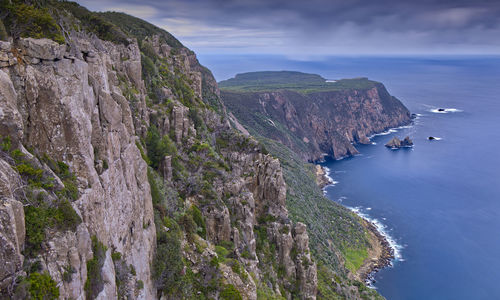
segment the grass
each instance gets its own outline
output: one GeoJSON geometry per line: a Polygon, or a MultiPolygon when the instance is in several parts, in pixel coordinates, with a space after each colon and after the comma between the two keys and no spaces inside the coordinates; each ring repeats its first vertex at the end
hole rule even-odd
{"type": "Polygon", "coordinates": [[[345,259],[345,266],[353,273],[355,273],[362,265],[365,260],[368,256],[368,253],[367,248],[356,248],[348,247],[343,249],[343,255],[345,259]]]}
{"type": "Polygon", "coordinates": [[[368,89],[375,86],[376,82],[364,78],[342,79],[335,82],[328,82],[320,76],[315,74],[310,74],[298,72],[284,71],[276,72],[268,71],[266,72],[254,72],[239,74],[233,78],[219,82],[219,87],[223,90],[235,92],[257,92],[281,90],[289,90],[307,94],[310,93],[326,91],[336,91],[348,89],[368,89]]]}

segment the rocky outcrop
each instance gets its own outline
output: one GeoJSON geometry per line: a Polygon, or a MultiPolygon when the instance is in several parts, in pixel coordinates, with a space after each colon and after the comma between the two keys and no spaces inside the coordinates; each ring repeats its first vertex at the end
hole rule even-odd
{"type": "MultiPolygon", "coordinates": [[[[113,251],[122,253],[124,260],[137,271],[132,281],[142,280],[144,288],[136,293],[136,298],[149,299],[155,294],[151,278],[151,263],[155,248],[155,232],[153,214],[150,191],[146,174],[146,164],[142,159],[134,137],[138,128],[134,126],[132,110],[139,116],[147,113],[140,105],[132,106],[124,96],[118,76],[139,92],[137,98],[144,100],[144,86],[141,80],[140,53],[136,43],[127,47],[89,38],[74,37],[71,41],[71,51],[79,51],[80,58],[70,55],[65,45],[60,45],[50,40],[21,39],[9,47],[1,47],[2,51],[7,51],[7,56],[14,56],[17,62],[0,70],[1,99],[0,122],[3,137],[9,136],[13,145],[28,147],[39,157],[46,155],[57,161],[64,161],[77,176],[79,196],[71,205],[84,221],[73,231],[51,231],[47,240],[43,244],[42,255],[32,258],[41,261],[43,267],[57,283],[62,297],[78,299],[85,294],[84,287],[88,276],[87,263],[93,256],[90,237],[95,236],[108,247],[107,256],[113,251]],[[64,280],[62,275],[68,268],[72,270],[71,280],[64,280]]],[[[104,277],[114,279],[105,281],[101,297],[107,298],[110,294],[116,294],[115,270],[112,263],[106,262],[100,272],[104,277]]],[[[6,223],[10,219],[11,236],[21,237],[22,226],[14,225],[22,222],[12,218],[9,212],[16,207],[15,200],[3,203],[6,223]]],[[[2,256],[2,264],[12,265],[3,276],[14,276],[18,270],[19,255],[12,257],[2,256]]],[[[10,237],[11,253],[19,253],[22,245],[21,239],[14,240],[10,237]]],[[[21,218],[22,214],[18,213],[14,216],[21,218]]],[[[6,197],[4,190],[1,196],[6,197]]]]}
{"type": "Polygon", "coordinates": [[[20,201],[15,200],[15,194],[20,186],[20,178],[7,162],[2,159],[0,159],[0,255],[0,261],[2,265],[0,272],[0,289],[5,290],[12,291],[17,276],[21,276],[25,274],[22,268],[24,259],[22,252],[24,248],[25,236],[25,225],[23,205],[20,201]]]}
{"type": "Polygon", "coordinates": [[[393,137],[385,146],[392,149],[398,149],[404,147],[412,147],[413,145],[413,141],[408,137],[410,136],[406,136],[402,141],[398,138],[397,137],[393,137]]]}
{"type": "Polygon", "coordinates": [[[289,90],[279,90],[260,92],[235,92],[229,89],[223,90],[221,94],[225,104],[247,129],[265,137],[277,140],[297,152],[305,159],[311,161],[321,161],[326,155],[336,159],[359,153],[353,144],[360,143],[369,143],[369,138],[372,134],[384,131],[389,128],[403,125],[411,122],[411,115],[404,105],[394,97],[390,95],[382,84],[373,82],[371,87],[357,89],[349,88],[334,91],[300,92],[289,90]]]}
{"type": "Polygon", "coordinates": [[[0,263],[6,266],[0,273],[0,290],[10,296],[18,276],[28,276],[23,268],[23,260],[52,278],[62,298],[83,299],[96,298],[175,299],[201,293],[198,289],[206,288],[203,293],[217,299],[225,289],[235,288],[245,299],[257,299],[257,289],[264,288],[287,298],[315,299],[317,288],[316,266],[310,254],[306,226],[290,222],[285,202],[287,190],[279,161],[262,153],[261,146],[252,138],[238,133],[233,127],[237,120],[226,116],[225,108],[219,100],[217,85],[209,71],[198,64],[195,54],[183,47],[176,49],[155,35],[143,39],[141,46],[153,48],[154,63],[164,77],[161,86],[145,86],[143,65],[145,57],[134,39],[125,44],[113,43],[82,32],[72,32],[64,46],[50,40],[26,38],[0,44],[0,123],[2,148],[0,152],[0,212],[1,242],[0,263]],[[73,195],[66,208],[78,222],[68,227],[46,225],[40,247],[23,256],[23,247],[27,244],[24,225],[33,220],[24,220],[24,209],[40,206],[31,200],[38,194],[48,208],[56,208],[60,192],[74,185],[73,195]],[[173,247],[171,242],[165,244],[162,240],[176,229],[174,240],[179,242],[177,262],[183,266],[167,276],[154,274],[158,264],[174,256],[161,257],[157,246],[173,247]],[[45,182],[33,184],[18,165],[19,156],[23,158],[45,182]],[[163,279],[192,281],[181,289],[168,288],[163,279]],[[227,246],[226,258],[216,251],[221,244],[227,246]],[[32,193],[25,197],[14,191],[20,190],[32,193]],[[201,216],[192,212],[199,207],[201,216]]]}
{"type": "Polygon", "coordinates": [[[326,175],[328,175],[326,170],[325,169],[325,168],[320,165],[315,165],[315,169],[316,181],[317,185],[322,189],[327,186],[327,185],[332,184],[332,180],[326,175]]]}

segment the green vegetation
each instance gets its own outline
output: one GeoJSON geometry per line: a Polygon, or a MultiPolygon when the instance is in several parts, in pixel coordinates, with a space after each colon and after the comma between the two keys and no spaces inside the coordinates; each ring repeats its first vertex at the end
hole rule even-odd
{"type": "Polygon", "coordinates": [[[173,160],[177,158],[177,149],[175,145],[170,138],[166,135],[162,137],[161,136],[156,126],[150,126],[148,130],[145,142],[149,160],[151,165],[154,169],[158,169],[161,162],[166,155],[173,155],[173,160]]]}
{"type": "Polygon", "coordinates": [[[182,294],[182,282],[183,277],[181,273],[184,267],[182,252],[180,241],[182,233],[178,224],[172,219],[165,217],[163,221],[159,220],[155,221],[155,223],[160,230],[157,234],[157,249],[153,265],[153,276],[157,289],[167,295],[175,295],[182,294]],[[167,231],[163,230],[163,226],[169,230],[167,231]]]}
{"type": "Polygon", "coordinates": [[[38,160],[34,157],[29,157],[23,153],[18,149],[13,149],[10,137],[0,138],[1,142],[1,151],[8,155],[13,168],[18,171],[25,185],[23,189],[23,195],[25,196],[24,207],[26,232],[26,242],[24,253],[30,257],[35,256],[41,249],[42,243],[46,238],[46,232],[49,228],[61,231],[71,230],[75,231],[77,226],[81,223],[81,219],[72,206],[70,201],[75,201],[78,197],[78,190],[76,184],[76,177],[69,171],[69,166],[60,161],[56,162],[45,154],[38,160]],[[41,165],[40,161],[46,164],[63,183],[63,187],[55,186],[55,178],[51,176],[52,174],[41,165]]]}
{"type": "Polygon", "coordinates": [[[31,273],[27,279],[29,295],[30,295],[30,299],[43,300],[59,299],[59,289],[57,286],[56,282],[52,279],[48,273],[41,274],[37,272],[33,272],[35,273],[31,273]]]}
{"type": "Polygon", "coordinates": [[[2,21],[0,18],[0,41],[6,41],[8,38],[8,34],[3,22],[2,21]]]}
{"type": "Polygon", "coordinates": [[[224,286],[222,291],[220,294],[220,298],[223,300],[242,300],[242,297],[240,293],[232,284],[229,284],[224,286]]]}
{"type": "Polygon", "coordinates": [[[84,286],[85,294],[87,299],[95,299],[98,294],[103,290],[104,284],[102,277],[101,271],[104,264],[107,248],[98,240],[96,236],[92,236],[92,244],[93,258],[87,262],[87,279],[84,286]]]}
{"type": "Polygon", "coordinates": [[[364,261],[368,256],[367,248],[357,248],[359,249],[348,247],[346,247],[342,249],[342,250],[345,260],[345,265],[350,271],[354,273],[355,272],[360,268],[364,261]]]}
{"type": "Polygon", "coordinates": [[[16,0],[0,0],[0,8],[1,16],[5,25],[8,29],[11,35],[15,38],[21,37],[44,38],[49,38],[59,43],[64,43],[65,41],[60,28],[47,7],[42,7],[42,5],[35,2],[35,4],[25,3],[24,1],[16,0]]]}
{"type": "Polygon", "coordinates": [[[235,92],[255,92],[281,90],[289,90],[304,93],[308,93],[324,91],[335,91],[349,89],[367,89],[372,87],[377,83],[366,78],[343,79],[332,82],[328,82],[319,75],[288,71],[267,71],[265,72],[254,72],[238,74],[233,78],[220,82],[219,87],[223,90],[235,92]]]}
{"type": "Polygon", "coordinates": [[[128,45],[127,35],[123,32],[114,24],[108,21],[97,13],[91,12],[75,2],[67,1],[51,1],[49,0],[47,5],[52,8],[58,17],[60,17],[63,23],[70,23],[65,25],[71,28],[96,34],[100,39],[128,45]],[[69,13],[72,17],[67,15],[69,13]]]}
{"type": "Polygon", "coordinates": [[[200,210],[194,205],[192,205],[188,212],[191,216],[197,226],[196,231],[199,236],[203,238],[206,238],[206,227],[205,222],[200,210]]]}
{"type": "Polygon", "coordinates": [[[37,206],[25,206],[25,213],[26,235],[26,242],[25,253],[32,255],[36,254],[41,249],[41,245],[46,237],[46,228],[52,228],[63,231],[68,230],[76,230],[77,225],[81,223],[81,219],[74,210],[68,200],[64,199],[59,202],[57,206],[51,207],[46,204],[42,203],[37,206]]]}
{"type": "Polygon", "coordinates": [[[123,13],[117,12],[104,12],[102,13],[97,13],[97,15],[119,27],[120,29],[130,37],[138,38],[137,39],[139,43],[145,39],[146,37],[150,37],[154,35],[159,35],[161,42],[165,42],[170,46],[174,48],[179,48],[183,47],[182,45],[176,38],[166,31],[147,22],[143,20],[123,13]]]}

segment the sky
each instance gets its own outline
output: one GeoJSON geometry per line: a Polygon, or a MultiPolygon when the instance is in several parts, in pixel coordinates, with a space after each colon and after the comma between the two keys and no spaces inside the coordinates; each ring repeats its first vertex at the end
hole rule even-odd
{"type": "Polygon", "coordinates": [[[95,0],[76,1],[94,11],[120,11],[146,20],[172,33],[186,46],[200,54],[277,54],[297,58],[313,56],[344,55],[421,55],[500,54],[500,0],[412,0],[254,0],[166,0],[162,1],[146,0],[139,1],[95,0]]]}

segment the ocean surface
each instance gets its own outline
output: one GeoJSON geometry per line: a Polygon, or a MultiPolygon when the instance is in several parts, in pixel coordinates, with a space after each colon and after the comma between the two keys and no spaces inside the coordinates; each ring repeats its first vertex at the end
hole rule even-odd
{"type": "Polygon", "coordinates": [[[326,188],[325,195],[333,201],[337,201],[374,221],[388,236],[396,249],[397,257],[392,266],[376,274],[374,286],[387,299],[500,299],[500,57],[332,57],[314,61],[296,61],[278,56],[201,56],[200,61],[212,70],[218,80],[227,79],[240,72],[268,70],[292,70],[316,73],[328,79],[333,79],[365,76],[384,83],[390,93],[398,98],[414,113],[419,115],[411,126],[373,137],[373,144],[356,146],[362,154],[354,157],[325,163],[336,184],[326,188]],[[407,135],[412,138],[415,145],[410,149],[391,150],[383,147],[394,135],[403,138],[407,135]],[[442,138],[434,141],[426,140],[430,136],[442,138]],[[446,112],[438,112],[436,108],[446,108],[446,112]]]}

